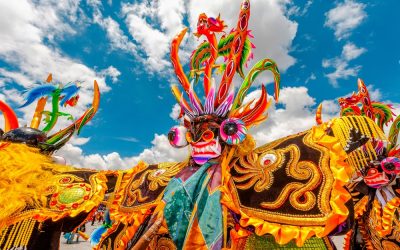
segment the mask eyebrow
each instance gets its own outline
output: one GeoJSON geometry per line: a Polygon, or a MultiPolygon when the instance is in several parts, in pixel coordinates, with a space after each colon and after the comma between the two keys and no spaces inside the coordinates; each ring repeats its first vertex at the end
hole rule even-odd
{"type": "Polygon", "coordinates": [[[210,128],[210,126],[216,128],[217,128],[221,127],[219,126],[221,125],[215,122],[211,122],[208,124],[210,128]]]}

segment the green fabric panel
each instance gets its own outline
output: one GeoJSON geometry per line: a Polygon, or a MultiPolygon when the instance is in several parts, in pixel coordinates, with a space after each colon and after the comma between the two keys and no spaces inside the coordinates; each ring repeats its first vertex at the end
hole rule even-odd
{"type": "Polygon", "coordinates": [[[178,178],[173,178],[166,188],[163,199],[166,203],[164,210],[164,214],[168,227],[169,232],[178,249],[182,249],[195,219],[197,219],[199,226],[208,248],[220,248],[222,236],[222,208],[220,202],[220,191],[218,190],[210,194],[207,189],[211,178],[207,170],[213,165],[206,163],[200,168],[188,179],[184,182],[178,178]],[[194,215],[193,210],[196,205],[198,209],[194,215]]]}

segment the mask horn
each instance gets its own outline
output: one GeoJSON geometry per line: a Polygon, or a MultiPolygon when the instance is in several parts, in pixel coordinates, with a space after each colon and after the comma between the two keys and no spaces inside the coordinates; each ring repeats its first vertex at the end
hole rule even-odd
{"type": "Polygon", "coordinates": [[[5,127],[4,132],[7,132],[11,130],[19,127],[18,119],[15,113],[12,108],[2,101],[0,101],[0,111],[2,111],[4,116],[5,122],[5,127]]]}

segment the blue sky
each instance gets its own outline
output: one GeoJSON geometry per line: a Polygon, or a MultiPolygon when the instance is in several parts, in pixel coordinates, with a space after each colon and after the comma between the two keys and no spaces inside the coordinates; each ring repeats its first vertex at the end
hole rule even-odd
{"type": "MultiPolygon", "coordinates": [[[[169,87],[171,83],[176,83],[168,58],[169,43],[174,35],[186,25],[193,29],[199,13],[204,12],[213,17],[220,13],[231,29],[237,18],[240,0],[209,0],[105,1],[87,0],[38,1],[22,0],[11,3],[0,0],[0,97],[16,109],[22,102],[21,90],[29,88],[44,80],[49,72],[53,73],[55,80],[65,82],[79,80],[84,81],[80,106],[69,112],[78,117],[91,102],[91,88],[94,78],[99,81],[102,92],[100,110],[92,122],[85,127],[79,139],[75,139],[60,152],[71,163],[79,166],[101,168],[126,168],[141,159],[148,161],[157,161],[181,159],[188,153],[184,150],[176,151],[169,147],[165,135],[176,122],[172,119],[174,102],[169,87]]],[[[398,14],[400,2],[395,0],[381,1],[327,1],[253,0],[250,23],[255,37],[253,41],[257,47],[254,51],[256,60],[267,56],[277,61],[282,73],[282,96],[280,104],[270,110],[270,121],[252,130],[259,144],[311,127],[314,123],[314,112],[318,103],[323,102],[325,120],[337,114],[338,108],[334,99],[357,90],[357,76],[365,80],[375,100],[392,101],[399,112],[400,95],[396,88],[400,83],[400,18],[398,14]]],[[[189,38],[184,41],[181,51],[182,60],[186,62],[191,51],[199,41],[190,34],[189,38]]],[[[22,125],[28,123],[33,107],[17,111],[22,125]]],[[[266,74],[262,83],[268,83],[267,88],[271,96],[273,90],[270,76],[266,74]]],[[[259,86],[255,86],[252,95],[256,95],[259,86]]],[[[69,122],[63,121],[61,127],[69,122]]]]}

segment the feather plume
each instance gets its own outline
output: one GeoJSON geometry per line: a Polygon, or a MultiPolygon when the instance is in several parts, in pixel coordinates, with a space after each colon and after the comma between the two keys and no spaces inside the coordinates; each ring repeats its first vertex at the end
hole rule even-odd
{"type": "Polygon", "coordinates": [[[25,103],[20,106],[20,108],[26,107],[27,106],[32,103],[36,100],[42,97],[50,96],[57,88],[56,86],[49,84],[44,84],[46,85],[41,85],[34,88],[27,92],[25,99],[25,103]]]}
{"type": "Polygon", "coordinates": [[[60,105],[60,106],[64,106],[67,101],[77,94],[80,88],[77,85],[73,83],[70,83],[63,87],[61,91],[61,95],[64,95],[64,98],[61,100],[60,105]]]}

